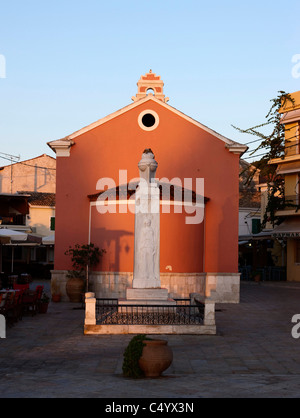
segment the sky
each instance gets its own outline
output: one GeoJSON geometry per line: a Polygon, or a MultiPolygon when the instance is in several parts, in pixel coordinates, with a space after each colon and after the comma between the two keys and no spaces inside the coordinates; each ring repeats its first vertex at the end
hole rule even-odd
{"type": "MultiPolygon", "coordinates": [[[[257,138],[239,132],[233,126],[244,129],[263,123],[271,104],[270,100],[281,90],[291,92],[300,90],[300,52],[300,0],[226,1],[178,0],[126,1],[78,0],[26,1],[15,0],[10,2],[1,2],[0,21],[0,166],[9,164],[6,154],[17,156],[23,161],[45,153],[55,157],[47,142],[62,138],[131,103],[131,97],[137,93],[137,80],[150,69],[164,80],[164,94],[170,98],[168,104],[230,139],[245,144],[257,138]]],[[[253,159],[248,151],[243,157],[249,161],[253,159]]]]}

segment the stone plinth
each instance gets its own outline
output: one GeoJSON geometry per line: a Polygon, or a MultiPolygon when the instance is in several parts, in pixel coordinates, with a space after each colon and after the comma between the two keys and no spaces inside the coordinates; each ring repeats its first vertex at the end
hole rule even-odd
{"type": "Polygon", "coordinates": [[[172,299],[144,299],[118,299],[118,312],[121,313],[145,313],[143,314],[154,312],[166,313],[170,313],[170,309],[176,308],[176,302],[172,299]]]}
{"type": "Polygon", "coordinates": [[[145,289],[133,288],[128,288],[126,291],[126,299],[129,300],[159,300],[159,301],[168,299],[168,290],[163,288],[149,288],[145,289]]]}

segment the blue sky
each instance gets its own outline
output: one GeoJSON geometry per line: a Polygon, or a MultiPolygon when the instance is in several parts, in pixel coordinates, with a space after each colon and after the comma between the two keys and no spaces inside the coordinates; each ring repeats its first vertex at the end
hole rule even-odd
{"type": "MultiPolygon", "coordinates": [[[[291,92],[300,90],[300,78],[292,77],[292,57],[300,52],[300,0],[288,0],[284,3],[274,0],[243,2],[239,1],[161,0],[144,1],[54,0],[50,2],[16,0],[1,3],[0,54],[6,61],[6,78],[0,78],[0,152],[17,155],[23,160],[45,153],[55,156],[45,143],[65,136],[131,103],[131,97],[137,93],[137,80],[151,68],[165,83],[164,92],[170,99],[169,104],[221,134],[241,143],[249,142],[255,138],[240,134],[231,125],[247,128],[264,121],[272,99],[279,90],[291,92]]],[[[0,158],[0,165],[9,164],[6,160],[0,158]]]]}

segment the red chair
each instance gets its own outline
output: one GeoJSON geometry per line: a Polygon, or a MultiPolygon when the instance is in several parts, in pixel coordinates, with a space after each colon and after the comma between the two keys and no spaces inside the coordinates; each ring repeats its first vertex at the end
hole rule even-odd
{"type": "Polygon", "coordinates": [[[36,287],[36,291],[38,294],[38,298],[40,299],[43,292],[44,287],[43,285],[39,285],[37,286],[36,287]]]}
{"type": "Polygon", "coordinates": [[[23,294],[22,307],[22,313],[26,314],[27,313],[31,313],[33,317],[37,312],[37,300],[38,294],[35,290],[34,292],[27,292],[23,294]]]}
{"type": "Polygon", "coordinates": [[[17,291],[16,290],[12,308],[12,313],[13,319],[15,322],[19,320],[22,320],[22,316],[23,300],[23,295],[24,291],[17,291]]]}

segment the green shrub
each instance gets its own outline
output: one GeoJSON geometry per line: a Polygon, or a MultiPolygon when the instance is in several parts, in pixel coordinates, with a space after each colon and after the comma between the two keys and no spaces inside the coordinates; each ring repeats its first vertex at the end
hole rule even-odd
{"type": "Polygon", "coordinates": [[[148,339],[143,333],[132,338],[124,352],[123,367],[122,365],[123,375],[126,377],[139,378],[143,376],[143,372],[140,368],[138,362],[142,354],[144,345],[143,340],[148,339]]]}

